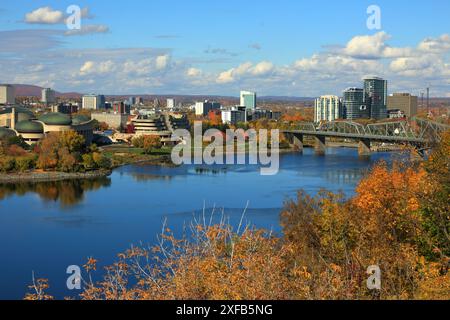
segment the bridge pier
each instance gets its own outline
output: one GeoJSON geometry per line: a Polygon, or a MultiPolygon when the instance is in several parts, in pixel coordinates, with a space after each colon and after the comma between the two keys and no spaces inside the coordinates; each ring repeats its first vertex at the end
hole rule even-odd
{"type": "Polygon", "coordinates": [[[371,143],[369,139],[361,139],[359,140],[358,149],[358,154],[361,156],[367,156],[371,154],[371,143]]]}
{"type": "Polygon", "coordinates": [[[315,153],[318,155],[325,155],[326,149],[326,137],[324,136],[316,136],[314,137],[315,141],[315,153]]]}
{"type": "Polygon", "coordinates": [[[293,139],[292,137],[294,148],[300,152],[303,153],[304,146],[303,143],[303,135],[299,134],[293,134],[293,139]]]}

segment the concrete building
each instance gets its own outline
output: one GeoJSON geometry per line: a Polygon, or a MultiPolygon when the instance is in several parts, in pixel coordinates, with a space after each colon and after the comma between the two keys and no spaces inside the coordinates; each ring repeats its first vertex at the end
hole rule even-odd
{"type": "Polygon", "coordinates": [[[412,95],[408,93],[393,93],[392,95],[388,96],[387,100],[387,104],[388,110],[399,110],[403,112],[405,116],[409,118],[417,115],[418,103],[418,97],[412,95]]]}
{"type": "Polygon", "coordinates": [[[164,144],[173,144],[175,141],[172,140],[172,135],[176,129],[189,129],[189,122],[186,115],[182,115],[173,113],[166,113],[164,114],[158,114],[146,116],[139,115],[134,119],[132,119],[134,130],[136,136],[149,135],[154,135],[159,136],[164,144]]]}
{"type": "Polygon", "coordinates": [[[207,100],[203,101],[205,102],[196,102],[195,105],[195,114],[198,116],[207,116],[211,110],[219,110],[221,107],[220,103],[216,102],[211,102],[207,100]]]}
{"type": "Polygon", "coordinates": [[[172,110],[175,108],[176,104],[175,99],[167,99],[166,104],[167,109],[172,110]]]}
{"type": "Polygon", "coordinates": [[[241,91],[240,94],[240,104],[241,106],[245,106],[248,110],[252,110],[256,109],[257,105],[257,99],[256,94],[255,92],[247,91],[241,91]]]}
{"type": "Polygon", "coordinates": [[[343,118],[343,110],[341,100],[338,96],[330,95],[326,95],[320,97],[315,100],[314,113],[314,122],[327,121],[332,121],[343,118]]]}
{"type": "Polygon", "coordinates": [[[105,97],[102,95],[97,95],[92,94],[88,95],[84,95],[82,98],[82,108],[84,109],[93,110],[97,110],[104,109],[105,105],[105,97]]]}
{"type": "Polygon", "coordinates": [[[92,113],[91,114],[91,119],[96,120],[100,123],[101,122],[105,123],[111,128],[117,129],[121,128],[125,128],[127,125],[128,120],[129,116],[127,114],[113,113],[106,113],[108,112],[98,113],[94,112],[92,113]]]}
{"type": "Polygon", "coordinates": [[[41,94],[41,102],[47,104],[51,104],[56,102],[56,95],[55,91],[50,88],[43,88],[41,94]]]}
{"type": "Polygon", "coordinates": [[[261,109],[254,109],[256,110],[251,110],[247,112],[247,121],[256,121],[260,119],[278,120],[282,117],[281,112],[269,110],[261,109]]]}
{"type": "Polygon", "coordinates": [[[387,80],[377,77],[373,76],[369,76],[364,78],[364,99],[365,105],[369,107],[370,113],[370,118],[375,119],[382,119],[387,118],[387,80]]]}
{"type": "Polygon", "coordinates": [[[57,112],[66,114],[70,114],[77,113],[79,109],[79,108],[78,104],[66,103],[59,103],[61,104],[51,106],[51,111],[53,112],[57,112]]]}
{"type": "Polygon", "coordinates": [[[364,95],[364,90],[360,88],[351,87],[346,89],[343,93],[343,98],[342,102],[343,106],[344,118],[351,120],[359,119],[363,118],[367,119],[370,118],[370,112],[369,108],[365,102],[364,95]]]}
{"type": "Polygon", "coordinates": [[[15,90],[13,86],[11,85],[6,84],[4,85],[0,85],[0,104],[7,105],[11,105],[15,104],[15,90]]]}
{"type": "Polygon", "coordinates": [[[231,107],[233,108],[226,110],[222,110],[221,119],[222,117],[222,122],[225,124],[231,124],[235,125],[239,123],[246,123],[247,121],[247,114],[246,107],[242,106],[231,107]]]}

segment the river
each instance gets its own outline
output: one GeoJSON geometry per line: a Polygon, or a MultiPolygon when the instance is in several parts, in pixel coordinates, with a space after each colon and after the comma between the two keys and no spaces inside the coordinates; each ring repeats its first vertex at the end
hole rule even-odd
{"type": "Polygon", "coordinates": [[[66,290],[66,268],[70,265],[83,265],[89,255],[99,260],[99,268],[114,261],[117,253],[122,252],[133,244],[153,244],[165,218],[168,226],[177,233],[181,231],[184,224],[189,222],[204,209],[208,215],[215,206],[217,214],[223,211],[233,225],[239,221],[244,208],[248,205],[244,221],[260,227],[280,231],[278,220],[281,207],[286,199],[295,197],[297,190],[304,189],[313,195],[323,187],[333,191],[341,190],[351,197],[357,183],[365,172],[378,160],[391,160],[393,154],[385,153],[374,154],[369,158],[359,158],[355,149],[333,148],[327,150],[326,156],[315,156],[313,149],[305,149],[304,154],[282,154],[280,161],[280,172],[273,176],[262,176],[257,166],[182,166],[174,168],[153,166],[143,164],[126,166],[116,169],[109,178],[87,181],[74,181],[0,186],[0,299],[22,299],[31,281],[33,271],[37,277],[49,279],[50,287],[49,293],[59,298],[76,296],[78,292],[66,290]]]}

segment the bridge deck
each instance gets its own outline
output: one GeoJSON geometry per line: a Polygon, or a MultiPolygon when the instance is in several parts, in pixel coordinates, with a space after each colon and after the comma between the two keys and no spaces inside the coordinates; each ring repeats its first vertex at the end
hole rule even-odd
{"type": "Polygon", "coordinates": [[[318,131],[295,130],[286,130],[281,133],[294,134],[298,134],[312,136],[331,137],[335,137],[353,139],[363,139],[374,140],[384,142],[406,142],[411,143],[426,144],[427,140],[419,138],[414,137],[396,136],[374,135],[361,134],[353,133],[342,133],[338,132],[318,131]]]}

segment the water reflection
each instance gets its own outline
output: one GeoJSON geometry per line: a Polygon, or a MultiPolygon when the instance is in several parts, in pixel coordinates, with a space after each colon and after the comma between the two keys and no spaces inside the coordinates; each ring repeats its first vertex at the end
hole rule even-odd
{"type": "Polygon", "coordinates": [[[339,170],[327,171],[325,172],[324,177],[326,180],[334,184],[357,184],[365,174],[364,170],[348,169],[340,169],[342,170],[337,169],[339,170]]]}
{"type": "Polygon", "coordinates": [[[106,177],[102,178],[87,180],[72,180],[52,182],[24,182],[12,184],[0,184],[0,201],[14,195],[23,196],[29,193],[35,193],[44,201],[48,201],[59,202],[62,207],[66,207],[73,206],[84,201],[84,193],[88,191],[93,191],[111,186],[111,179],[106,177]]]}
{"type": "Polygon", "coordinates": [[[168,181],[172,179],[174,177],[167,175],[158,175],[154,174],[136,173],[130,173],[131,177],[137,182],[147,182],[155,180],[166,180],[168,181]]]}

